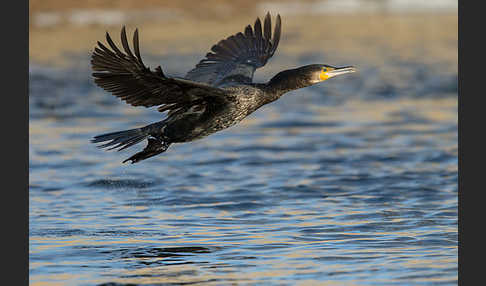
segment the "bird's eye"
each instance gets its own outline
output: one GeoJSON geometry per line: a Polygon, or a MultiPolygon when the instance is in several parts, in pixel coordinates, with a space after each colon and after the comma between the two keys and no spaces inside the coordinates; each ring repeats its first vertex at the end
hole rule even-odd
{"type": "Polygon", "coordinates": [[[326,70],[328,69],[324,67],[322,70],[324,72],[328,71],[326,70]]]}

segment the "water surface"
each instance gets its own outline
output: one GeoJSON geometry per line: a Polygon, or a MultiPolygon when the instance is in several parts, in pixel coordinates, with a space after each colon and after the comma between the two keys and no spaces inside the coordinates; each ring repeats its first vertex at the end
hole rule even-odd
{"type": "MultiPolygon", "coordinates": [[[[96,87],[90,78],[89,57],[76,54],[82,64],[76,67],[55,67],[31,63],[29,107],[30,115],[29,185],[30,281],[32,285],[182,285],[324,285],[457,285],[457,71],[440,60],[432,64],[390,56],[382,63],[351,55],[340,55],[349,64],[356,64],[362,72],[329,80],[319,85],[287,94],[279,100],[262,108],[238,125],[196,142],[172,145],[166,153],[133,165],[120,162],[144,147],[144,143],[119,152],[104,152],[88,142],[93,135],[137,127],[160,120],[160,114],[154,110],[131,107],[96,87]]],[[[173,54],[162,56],[146,53],[147,62],[160,63],[173,74],[182,75],[202,54],[173,54]]],[[[323,60],[320,50],[310,53],[281,53],[276,63],[302,65],[323,60]]],[[[271,68],[256,74],[256,80],[268,79],[276,70],[271,68]]]]}

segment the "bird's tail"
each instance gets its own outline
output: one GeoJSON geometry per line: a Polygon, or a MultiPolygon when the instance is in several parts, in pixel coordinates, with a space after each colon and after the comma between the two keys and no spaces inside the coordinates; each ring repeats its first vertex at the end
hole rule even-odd
{"type": "Polygon", "coordinates": [[[150,135],[144,128],[136,128],[138,129],[133,129],[122,131],[103,134],[94,137],[91,141],[93,143],[98,143],[108,141],[110,142],[97,146],[101,148],[105,148],[109,147],[108,150],[119,148],[118,151],[125,149],[140,142],[145,139],[150,135]]]}
{"type": "Polygon", "coordinates": [[[156,128],[157,124],[153,124],[142,128],[132,129],[123,131],[108,133],[96,136],[90,141],[93,143],[98,143],[108,141],[110,141],[97,147],[104,148],[109,147],[108,150],[119,148],[118,151],[125,149],[142,141],[148,138],[148,144],[142,151],[135,154],[122,162],[124,163],[130,160],[132,164],[151,157],[166,151],[170,144],[169,142],[165,142],[160,139],[150,137],[151,129],[156,128]]]}

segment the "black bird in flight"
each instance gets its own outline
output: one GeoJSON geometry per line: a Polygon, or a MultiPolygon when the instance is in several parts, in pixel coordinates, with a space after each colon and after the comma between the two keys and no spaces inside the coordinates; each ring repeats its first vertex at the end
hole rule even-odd
{"type": "Polygon", "coordinates": [[[256,69],[263,67],[276,51],[281,36],[281,17],[277,14],[275,27],[272,34],[271,16],[268,12],[263,23],[257,18],[253,27],[248,25],[245,30],[220,41],[212,47],[210,52],[183,78],[171,77],[165,75],[160,66],[151,71],[143,62],[139,50],[138,28],[133,34],[133,53],[128,43],[124,26],[121,31],[121,41],[124,52],[116,46],[107,32],[106,39],[110,48],[99,42],[92,55],[91,61],[95,83],[133,106],[158,107],[159,112],[168,112],[163,120],[138,128],[95,136],[91,141],[95,143],[109,141],[98,147],[122,150],[147,139],[148,143],[144,149],[124,161],[138,162],[166,151],[171,144],[194,141],[234,125],[262,106],[278,99],[287,92],[312,85],[338,75],[354,72],[355,68],[351,66],[343,67],[335,67],[324,64],[312,64],[280,72],[266,83],[254,83],[252,79],[256,69]]]}

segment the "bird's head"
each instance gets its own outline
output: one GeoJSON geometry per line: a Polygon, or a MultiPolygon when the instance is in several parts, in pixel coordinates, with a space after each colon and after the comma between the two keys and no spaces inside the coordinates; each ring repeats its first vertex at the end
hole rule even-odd
{"type": "Polygon", "coordinates": [[[296,69],[297,73],[302,76],[302,80],[307,82],[309,86],[310,85],[315,84],[336,76],[354,72],[357,70],[352,66],[340,67],[336,67],[324,64],[313,64],[311,65],[307,65],[296,69]]]}
{"type": "Polygon", "coordinates": [[[273,77],[267,85],[280,94],[293,90],[313,85],[339,75],[355,72],[357,69],[351,66],[341,67],[336,67],[324,64],[312,64],[297,68],[283,71],[273,77]]]}

